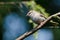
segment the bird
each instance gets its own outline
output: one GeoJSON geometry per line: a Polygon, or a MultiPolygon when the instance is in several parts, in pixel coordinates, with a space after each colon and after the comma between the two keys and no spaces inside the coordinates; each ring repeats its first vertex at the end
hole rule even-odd
{"type": "Polygon", "coordinates": [[[46,20],[46,16],[45,18],[44,15],[34,10],[30,10],[27,14],[26,16],[30,17],[33,22],[37,24],[40,24],[46,20]]]}

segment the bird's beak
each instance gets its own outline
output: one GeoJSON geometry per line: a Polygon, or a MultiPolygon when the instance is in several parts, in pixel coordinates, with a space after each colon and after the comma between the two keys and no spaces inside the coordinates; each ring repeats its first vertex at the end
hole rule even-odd
{"type": "Polygon", "coordinates": [[[26,16],[29,16],[31,12],[28,12],[26,16]]]}
{"type": "Polygon", "coordinates": [[[28,16],[28,13],[25,15],[28,16]]]}

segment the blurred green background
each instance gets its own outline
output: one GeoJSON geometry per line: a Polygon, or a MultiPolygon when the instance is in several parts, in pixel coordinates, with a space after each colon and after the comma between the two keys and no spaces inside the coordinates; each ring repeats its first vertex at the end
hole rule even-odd
{"type": "MultiPolygon", "coordinates": [[[[32,10],[37,10],[35,11],[40,12],[41,11],[47,19],[50,15],[60,12],[58,11],[60,11],[60,7],[59,9],[60,5],[59,7],[53,4],[52,0],[0,0],[0,39],[2,39],[3,27],[3,19],[7,14],[11,12],[15,12],[19,14],[19,15],[23,15],[19,13],[23,11],[21,7],[21,4],[23,4],[27,7],[25,8],[29,10],[27,11],[32,10]]],[[[60,16],[59,18],[55,17],[51,20],[57,23],[56,26],[54,23],[53,26],[54,27],[56,28],[51,28],[52,32],[53,30],[54,36],[54,40],[60,40],[60,27],[59,29],[60,25],[60,18],[59,20],[60,16]]],[[[31,20],[31,18],[29,22],[33,23],[32,25],[34,25],[35,27],[36,23],[35,25],[31,20]]],[[[25,15],[27,14],[22,14],[25,15]]],[[[49,26],[50,26],[50,25],[49,24],[49,26]]]]}

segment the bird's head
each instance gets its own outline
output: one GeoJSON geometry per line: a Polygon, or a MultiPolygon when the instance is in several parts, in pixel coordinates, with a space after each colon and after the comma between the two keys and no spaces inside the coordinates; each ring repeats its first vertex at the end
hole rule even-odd
{"type": "Polygon", "coordinates": [[[26,16],[31,16],[33,12],[33,10],[32,10],[28,12],[26,16]]]}

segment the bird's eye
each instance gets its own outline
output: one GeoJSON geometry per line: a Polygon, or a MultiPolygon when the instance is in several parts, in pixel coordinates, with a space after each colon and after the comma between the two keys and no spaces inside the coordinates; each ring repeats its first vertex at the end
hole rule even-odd
{"type": "Polygon", "coordinates": [[[32,13],[30,10],[29,15],[32,13]]]}
{"type": "Polygon", "coordinates": [[[30,11],[29,14],[31,14],[30,11]]]}
{"type": "Polygon", "coordinates": [[[26,16],[29,16],[30,14],[30,12],[28,12],[26,16]]]}
{"type": "Polygon", "coordinates": [[[44,17],[42,14],[39,16],[44,17]]]}

